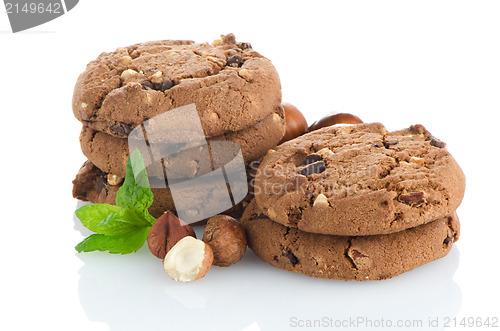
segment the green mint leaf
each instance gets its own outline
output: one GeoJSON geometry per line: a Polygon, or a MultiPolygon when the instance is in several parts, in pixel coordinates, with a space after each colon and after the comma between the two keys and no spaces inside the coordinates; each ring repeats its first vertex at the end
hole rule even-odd
{"type": "Polygon", "coordinates": [[[95,204],[84,206],[78,209],[75,213],[85,227],[94,232],[101,234],[115,236],[137,231],[141,228],[150,226],[149,222],[141,215],[138,215],[128,209],[118,206],[106,204],[95,204]]]}
{"type": "Polygon", "coordinates": [[[108,251],[113,254],[126,254],[134,252],[141,248],[147,238],[150,228],[151,227],[142,228],[138,231],[117,236],[110,236],[102,234],[94,234],[88,237],[78,244],[75,248],[78,252],[104,251],[108,251]]]}
{"type": "Polygon", "coordinates": [[[150,188],[149,181],[142,156],[137,148],[130,156],[127,162],[126,169],[126,176],[123,184],[117,192],[116,201],[116,205],[122,207],[130,209],[144,216],[151,225],[156,220],[148,213],[148,209],[153,202],[153,194],[150,188]]]}

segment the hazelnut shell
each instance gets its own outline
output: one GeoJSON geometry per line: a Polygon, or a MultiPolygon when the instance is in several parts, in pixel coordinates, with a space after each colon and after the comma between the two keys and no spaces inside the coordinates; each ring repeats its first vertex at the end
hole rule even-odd
{"type": "Polygon", "coordinates": [[[187,236],[197,237],[191,226],[180,219],[169,210],[159,217],[151,228],[147,240],[148,246],[152,254],[161,259],[164,259],[169,250],[180,240],[187,236]]]}
{"type": "Polygon", "coordinates": [[[307,132],[308,127],[307,122],[305,118],[302,113],[298,109],[298,108],[293,105],[289,103],[283,103],[282,105],[284,109],[286,126],[286,131],[284,136],[280,142],[280,144],[284,142],[295,138],[307,132]]]}
{"type": "Polygon", "coordinates": [[[308,128],[308,132],[310,132],[324,127],[331,126],[337,124],[359,124],[364,122],[360,118],[354,115],[347,113],[337,113],[325,117],[315,122],[308,128]]]}
{"type": "Polygon", "coordinates": [[[247,242],[244,229],[238,221],[231,217],[226,215],[217,215],[208,219],[204,232],[202,240],[208,244],[212,248],[214,257],[214,265],[225,267],[229,266],[241,260],[246,250],[247,242]]]}

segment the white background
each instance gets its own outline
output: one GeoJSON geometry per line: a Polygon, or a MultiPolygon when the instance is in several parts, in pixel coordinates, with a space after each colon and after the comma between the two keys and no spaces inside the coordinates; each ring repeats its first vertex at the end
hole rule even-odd
{"type": "Polygon", "coordinates": [[[86,0],[58,19],[25,32],[11,34],[6,14],[0,12],[0,24],[1,196],[1,235],[0,330],[269,330],[308,329],[298,327],[299,320],[369,318],[373,321],[422,320],[425,327],[438,316],[442,326],[430,330],[443,329],[444,318],[500,317],[498,260],[500,184],[498,173],[500,90],[500,2],[496,1],[227,1],[110,1],[86,0]],[[160,262],[145,249],[125,257],[101,253],[77,254],[73,248],[83,237],[72,217],[78,202],[71,197],[71,181],[85,159],[77,142],[81,125],[73,116],[71,108],[72,89],[79,73],[101,52],[143,41],[162,39],[191,39],[208,42],[227,32],[234,32],[238,40],[251,42],[255,49],[271,59],[281,75],[284,99],[301,108],[310,123],[331,111],[352,112],[367,122],[380,121],[393,131],[416,123],[424,124],[437,138],[444,140],[467,176],[466,197],[458,211],[462,224],[462,237],[449,256],[391,280],[363,283],[315,279],[269,267],[249,252],[241,262],[227,269],[213,267],[204,279],[191,284],[177,284],[165,275],[160,262]]]}

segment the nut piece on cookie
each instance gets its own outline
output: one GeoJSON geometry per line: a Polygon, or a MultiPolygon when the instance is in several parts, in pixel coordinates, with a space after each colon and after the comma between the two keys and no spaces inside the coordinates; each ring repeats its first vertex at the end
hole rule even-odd
{"type": "Polygon", "coordinates": [[[123,81],[127,81],[133,79],[134,79],[140,74],[136,71],[131,69],[126,69],[128,70],[123,71],[120,77],[123,81]]]}
{"type": "Polygon", "coordinates": [[[247,70],[249,69],[244,68],[244,69],[239,70],[238,75],[248,81],[252,80],[251,79],[251,71],[247,70]]]}
{"type": "Polygon", "coordinates": [[[203,278],[213,264],[213,253],[211,247],[203,241],[190,236],[185,237],[175,244],[165,257],[164,264],[164,270],[169,276],[171,278],[177,281],[190,282],[203,278]]]}
{"type": "Polygon", "coordinates": [[[210,245],[213,251],[214,257],[214,265],[222,267],[227,267],[241,260],[246,250],[247,243],[244,229],[237,220],[229,216],[223,215],[217,215],[208,219],[207,223],[204,230],[203,241],[210,245]]]}
{"type": "Polygon", "coordinates": [[[123,180],[123,178],[119,176],[109,173],[107,176],[107,182],[111,185],[115,186],[121,184],[123,180]]]}
{"type": "Polygon", "coordinates": [[[320,207],[329,206],[329,203],[327,197],[323,194],[319,194],[314,201],[313,206],[314,207],[320,207]]]}

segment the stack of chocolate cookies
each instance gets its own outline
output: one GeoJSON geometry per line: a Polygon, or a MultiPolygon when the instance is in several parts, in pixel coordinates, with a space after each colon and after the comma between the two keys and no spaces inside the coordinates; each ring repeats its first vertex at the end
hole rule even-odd
{"type": "Polygon", "coordinates": [[[400,131],[388,132],[382,124],[373,123],[339,127],[333,126],[320,129],[287,142],[268,152],[260,164],[255,180],[255,198],[245,210],[241,221],[247,232],[249,247],[264,261],[276,267],[314,277],[350,280],[378,280],[390,278],[447,255],[459,235],[459,222],[455,212],[462,200],[465,188],[465,177],[459,166],[447,150],[443,142],[435,138],[420,124],[400,131]]]}
{"type": "MultiPolygon", "coordinates": [[[[73,182],[73,194],[75,198],[96,203],[114,203],[117,191],[125,176],[126,163],[129,155],[129,136],[133,130],[148,121],[172,110],[191,105],[195,106],[207,145],[218,141],[235,143],[239,146],[246,167],[253,161],[261,159],[269,149],[277,145],[285,133],[285,123],[283,109],[281,105],[281,87],[278,74],[270,61],[252,49],[249,43],[236,42],[234,35],[229,34],[211,44],[180,40],[157,41],[133,45],[110,53],[103,53],[95,60],[89,63],[86,69],[79,77],[75,87],[73,99],[73,113],[83,125],[80,137],[81,148],[88,161],[84,164],[73,182]]],[[[203,155],[196,149],[192,149],[178,156],[174,167],[167,169],[169,174],[168,182],[191,179],[214,170],[200,159],[203,155]]],[[[156,218],[167,210],[175,210],[172,194],[168,188],[153,188],[154,202],[149,211],[156,218]]],[[[177,123],[165,123],[165,132],[175,133],[177,123]]],[[[193,196],[193,204],[200,204],[193,196]]],[[[165,158],[163,165],[169,164],[165,158]]]]}

